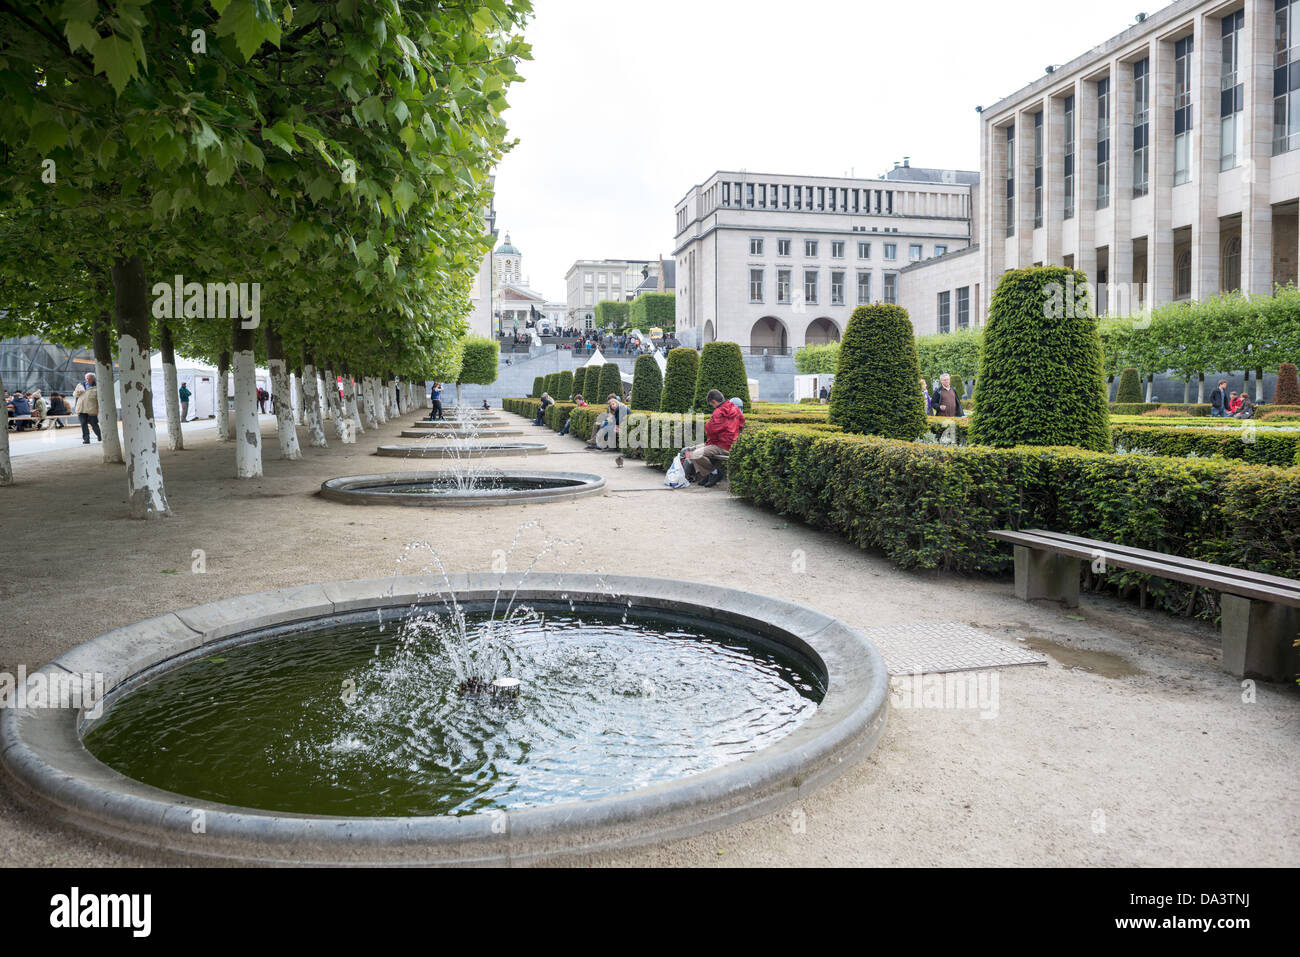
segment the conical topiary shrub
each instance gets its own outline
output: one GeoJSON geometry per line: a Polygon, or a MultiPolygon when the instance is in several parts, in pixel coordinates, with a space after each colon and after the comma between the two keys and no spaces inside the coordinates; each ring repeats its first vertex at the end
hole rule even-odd
{"type": "Polygon", "coordinates": [[[644,411],[658,411],[662,395],[662,376],[658,364],[652,355],[643,355],[637,358],[634,369],[634,378],[629,405],[633,410],[644,411]]]}
{"type": "Polygon", "coordinates": [[[751,408],[748,387],[748,379],[739,345],[731,342],[713,342],[705,345],[701,355],[696,379],[693,406],[696,412],[708,413],[712,411],[706,398],[709,391],[716,389],[727,399],[742,398],[746,412],[751,408]]]}
{"type": "Polygon", "coordinates": [[[690,348],[676,348],[668,352],[660,405],[660,412],[679,414],[690,412],[693,404],[699,361],[699,353],[690,348]]]}
{"type": "Polygon", "coordinates": [[[545,388],[544,376],[539,376],[535,378],[531,395],[532,398],[540,398],[545,388]]]}
{"type": "Polygon", "coordinates": [[[574,373],[574,380],[573,393],[574,397],[581,395],[588,399],[586,383],[587,373],[587,367],[583,366],[578,368],[574,373]]]}
{"type": "Polygon", "coordinates": [[[906,440],[918,440],[926,429],[925,404],[918,388],[920,372],[914,332],[907,311],[898,305],[880,303],[857,307],[852,314],[842,339],[836,374],[830,400],[829,420],[847,431],[906,440]]]}
{"type": "Polygon", "coordinates": [[[979,369],[977,401],[969,433],[970,443],[997,446],[1074,446],[1102,452],[1112,451],[1100,336],[1087,296],[1087,278],[1083,273],[1062,267],[1038,267],[1005,272],[991,300],[979,369]],[[1051,308],[1051,303],[1070,285],[1077,291],[1070,309],[1051,308]]]}
{"type": "Polygon", "coordinates": [[[553,397],[559,402],[566,402],[570,400],[573,389],[573,375],[572,371],[566,370],[559,373],[557,377],[557,391],[553,397]]]}
{"type": "Polygon", "coordinates": [[[602,366],[598,382],[598,402],[602,404],[607,403],[608,397],[612,394],[622,399],[624,395],[623,386],[620,369],[616,362],[610,362],[602,366]]]}
{"type": "Polygon", "coordinates": [[[1297,377],[1297,368],[1295,364],[1288,362],[1283,362],[1279,368],[1273,403],[1279,405],[1300,405],[1300,382],[1297,377]]]}
{"type": "Polygon", "coordinates": [[[1116,403],[1143,403],[1144,399],[1140,377],[1137,368],[1126,368],[1122,372],[1116,396],[1116,403]]]}

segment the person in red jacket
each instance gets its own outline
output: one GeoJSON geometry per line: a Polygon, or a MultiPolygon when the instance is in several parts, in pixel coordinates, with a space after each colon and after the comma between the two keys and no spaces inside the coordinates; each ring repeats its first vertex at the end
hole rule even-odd
{"type": "Polygon", "coordinates": [[[715,485],[722,479],[716,464],[728,456],[729,451],[744,426],[744,416],[739,406],[733,402],[725,400],[721,392],[715,389],[708,393],[707,400],[714,411],[705,426],[705,445],[689,450],[688,459],[695,475],[703,476],[699,484],[707,488],[715,485]]]}

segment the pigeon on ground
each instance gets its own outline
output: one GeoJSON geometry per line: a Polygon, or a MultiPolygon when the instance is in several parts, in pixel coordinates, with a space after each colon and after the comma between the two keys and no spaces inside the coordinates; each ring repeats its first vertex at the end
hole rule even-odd
{"type": "Polygon", "coordinates": [[[624,465],[624,461],[622,457],[618,456],[615,460],[615,464],[617,468],[622,468],[624,465]]]}

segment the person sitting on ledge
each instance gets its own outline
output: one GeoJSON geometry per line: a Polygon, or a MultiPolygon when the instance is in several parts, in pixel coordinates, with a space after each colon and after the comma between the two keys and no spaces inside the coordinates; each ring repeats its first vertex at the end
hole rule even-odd
{"type": "Polygon", "coordinates": [[[550,406],[554,404],[554,400],[549,394],[544,392],[541,398],[541,404],[534,422],[534,426],[540,426],[544,424],[545,413],[550,406]]]}
{"type": "Polygon", "coordinates": [[[725,401],[721,392],[715,389],[708,393],[707,400],[714,412],[705,426],[706,445],[687,450],[686,460],[691,466],[691,474],[704,477],[698,483],[704,488],[714,487],[722,478],[717,464],[729,457],[729,451],[744,426],[745,422],[739,399],[725,401]]]}
{"type": "Polygon", "coordinates": [[[597,419],[587,449],[611,449],[618,446],[618,436],[626,421],[629,410],[617,394],[611,393],[608,397],[607,412],[597,419]]]}
{"type": "MultiPolygon", "coordinates": [[[[573,396],[576,408],[587,408],[588,404],[580,393],[573,396]]],[[[562,436],[568,435],[571,427],[573,414],[571,410],[570,416],[566,420],[565,424],[559,434],[562,436]]]]}

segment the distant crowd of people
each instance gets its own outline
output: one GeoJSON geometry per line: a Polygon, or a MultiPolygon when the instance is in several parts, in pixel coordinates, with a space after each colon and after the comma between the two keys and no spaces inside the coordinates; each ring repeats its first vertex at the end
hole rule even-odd
{"type": "Polygon", "coordinates": [[[66,400],[59,392],[52,392],[48,400],[39,388],[27,391],[5,392],[5,405],[9,418],[9,430],[17,432],[53,428],[64,428],[64,422],[56,416],[68,416],[74,413],[68,405],[66,400]],[[15,420],[15,417],[28,417],[32,418],[15,420]]]}

